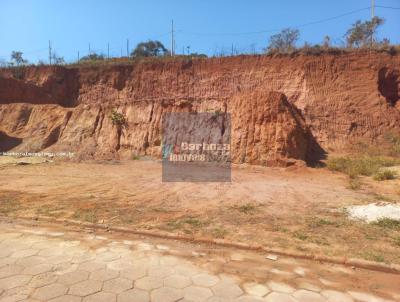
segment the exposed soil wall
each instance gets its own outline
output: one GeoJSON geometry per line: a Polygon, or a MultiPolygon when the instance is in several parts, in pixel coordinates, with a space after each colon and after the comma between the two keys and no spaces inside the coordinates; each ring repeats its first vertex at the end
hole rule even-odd
{"type": "Polygon", "coordinates": [[[223,58],[186,60],[160,60],[137,62],[132,65],[70,68],[58,67],[28,67],[16,73],[15,69],[0,69],[0,149],[32,152],[43,150],[76,152],[80,157],[111,158],[130,157],[134,154],[161,155],[161,119],[164,112],[176,111],[191,112],[230,112],[232,116],[232,151],[234,161],[258,164],[277,165],[287,164],[289,159],[304,160],[318,159],[327,151],[338,151],[351,141],[362,138],[374,142],[389,131],[400,131],[399,75],[400,67],[400,57],[382,53],[352,53],[339,55],[269,57],[265,56],[243,56],[223,58]],[[111,123],[109,115],[113,108],[124,114],[127,124],[121,129],[111,123]]]}

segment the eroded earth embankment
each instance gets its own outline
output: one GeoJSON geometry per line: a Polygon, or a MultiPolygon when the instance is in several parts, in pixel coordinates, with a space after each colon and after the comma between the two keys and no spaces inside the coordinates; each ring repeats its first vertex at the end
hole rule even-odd
{"type": "Polygon", "coordinates": [[[67,67],[28,67],[21,69],[0,69],[0,151],[32,152],[43,151],[66,151],[76,153],[79,158],[127,158],[137,155],[161,156],[161,119],[164,112],[230,112],[232,117],[232,156],[234,162],[273,165],[286,165],[294,160],[315,161],[331,150],[338,151],[353,141],[363,139],[374,142],[390,131],[400,131],[400,56],[370,52],[335,55],[307,56],[243,56],[207,59],[146,60],[119,66],[67,67]],[[126,124],[121,127],[113,124],[109,116],[114,108],[126,118],[126,124]]]}

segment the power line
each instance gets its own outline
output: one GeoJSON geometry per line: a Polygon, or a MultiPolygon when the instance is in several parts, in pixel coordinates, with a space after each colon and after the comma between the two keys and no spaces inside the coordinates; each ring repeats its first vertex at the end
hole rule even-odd
{"type": "MultiPolygon", "coordinates": [[[[371,6],[355,10],[335,16],[327,18],[301,24],[294,26],[290,26],[292,27],[299,28],[326,22],[344,17],[350,15],[363,11],[371,9],[371,6]]],[[[177,31],[184,34],[199,35],[230,35],[235,36],[244,35],[261,34],[279,31],[283,28],[275,28],[273,29],[263,30],[259,31],[236,33],[201,33],[191,32],[177,31]]]]}
{"type": "Polygon", "coordinates": [[[387,6],[375,5],[375,7],[389,9],[396,10],[400,10],[400,7],[393,7],[387,6]]]}

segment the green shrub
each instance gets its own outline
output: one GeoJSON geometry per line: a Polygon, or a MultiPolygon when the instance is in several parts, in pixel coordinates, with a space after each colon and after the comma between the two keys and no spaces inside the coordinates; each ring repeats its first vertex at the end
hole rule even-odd
{"type": "Polygon", "coordinates": [[[114,109],[113,109],[109,116],[113,124],[118,126],[122,126],[126,124],[126,120],[123,114],[122,114],[118,112],[114,109]]]}

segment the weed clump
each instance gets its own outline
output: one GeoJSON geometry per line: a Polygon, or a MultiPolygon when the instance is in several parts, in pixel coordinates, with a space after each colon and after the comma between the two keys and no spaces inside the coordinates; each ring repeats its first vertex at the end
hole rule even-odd
{"type": "Polygon", "coordinates": [[[118,126],[122,126],[126,125],[126,120],[125,116],[121,113],[118,112],[114,109],[113,109],[110,114],[109,117],[114,125],[118,126]]]}
{"type": "Polygon", "coordinates": [[[332,171],[336,171],[344,173],[348,175],[353,179],[359,176],[372,176],[378,173],[381,168],[395,166],[400,164],[400,160],[398,159],[391,158],[379,156],[348,157],[347,157],[341,157],[331,158],[327,160],[327,168],[332,171]]]}
{"type": "Polygon", "coordinates": [[[209,223],[206,221],[204,221],[194,217],[185,217],[187,218],[183,218],[175,220],[169,221],[167,224],[167,229],[170,230],[175,230],[184,229],[188,227],[194,229],[198,229],[205,228],[209,223]]]}
{"type": "Polygon", "coordinates": [[[304,241],[308,239],[309,237],[306,233],[299,231],[297,231],[293,233],[293,236],[298,239],[302,241],[304,241]]]}
{"type": "Polygon", "coordinates": [[[391,180],[396,178],[397,174],[395,171],[387,170],[381,170],[383,171],[379,171],[374,175],[373,179],[378,181],[391,180]]]}
{"type": "Polygon", "coordinates": [[[356,178],[350,178],[349,180],[349,184],[348,188],[352,190],[359,190],[361,187],[362,183],[359,177],[354,177],[356,178]]]}
{"type": "Polygon", "coordinates": [[[400,156],[400,134],[392,132],[388,133],[385,136],[386,141],[389,142],[390,146],[389,153],[390,155],[396,157],[396,156],[400,156]]]}
{"type": "Polygon", "coordinates": [[[221,227],[217,227],[215,228],[211,231],[212,235],[216,238],[221,239],[226,237],[228,233],[228,231],[221,227]]]}
{"type": "Polygon", "coordinates": [[[382,218],[372,224],[386,229],[399,230],[400,230],[400,220],[398,220],[390,218],[382,218]]]}
{"type": "Polygon", "coordinates": [[[256,209],[256,206],[252,204],[248,203],[246,203],[246,204],[238,206],[238,205],[231,207],[234,209],[245,214],[249,214],[253,213],[256,209]]]}

